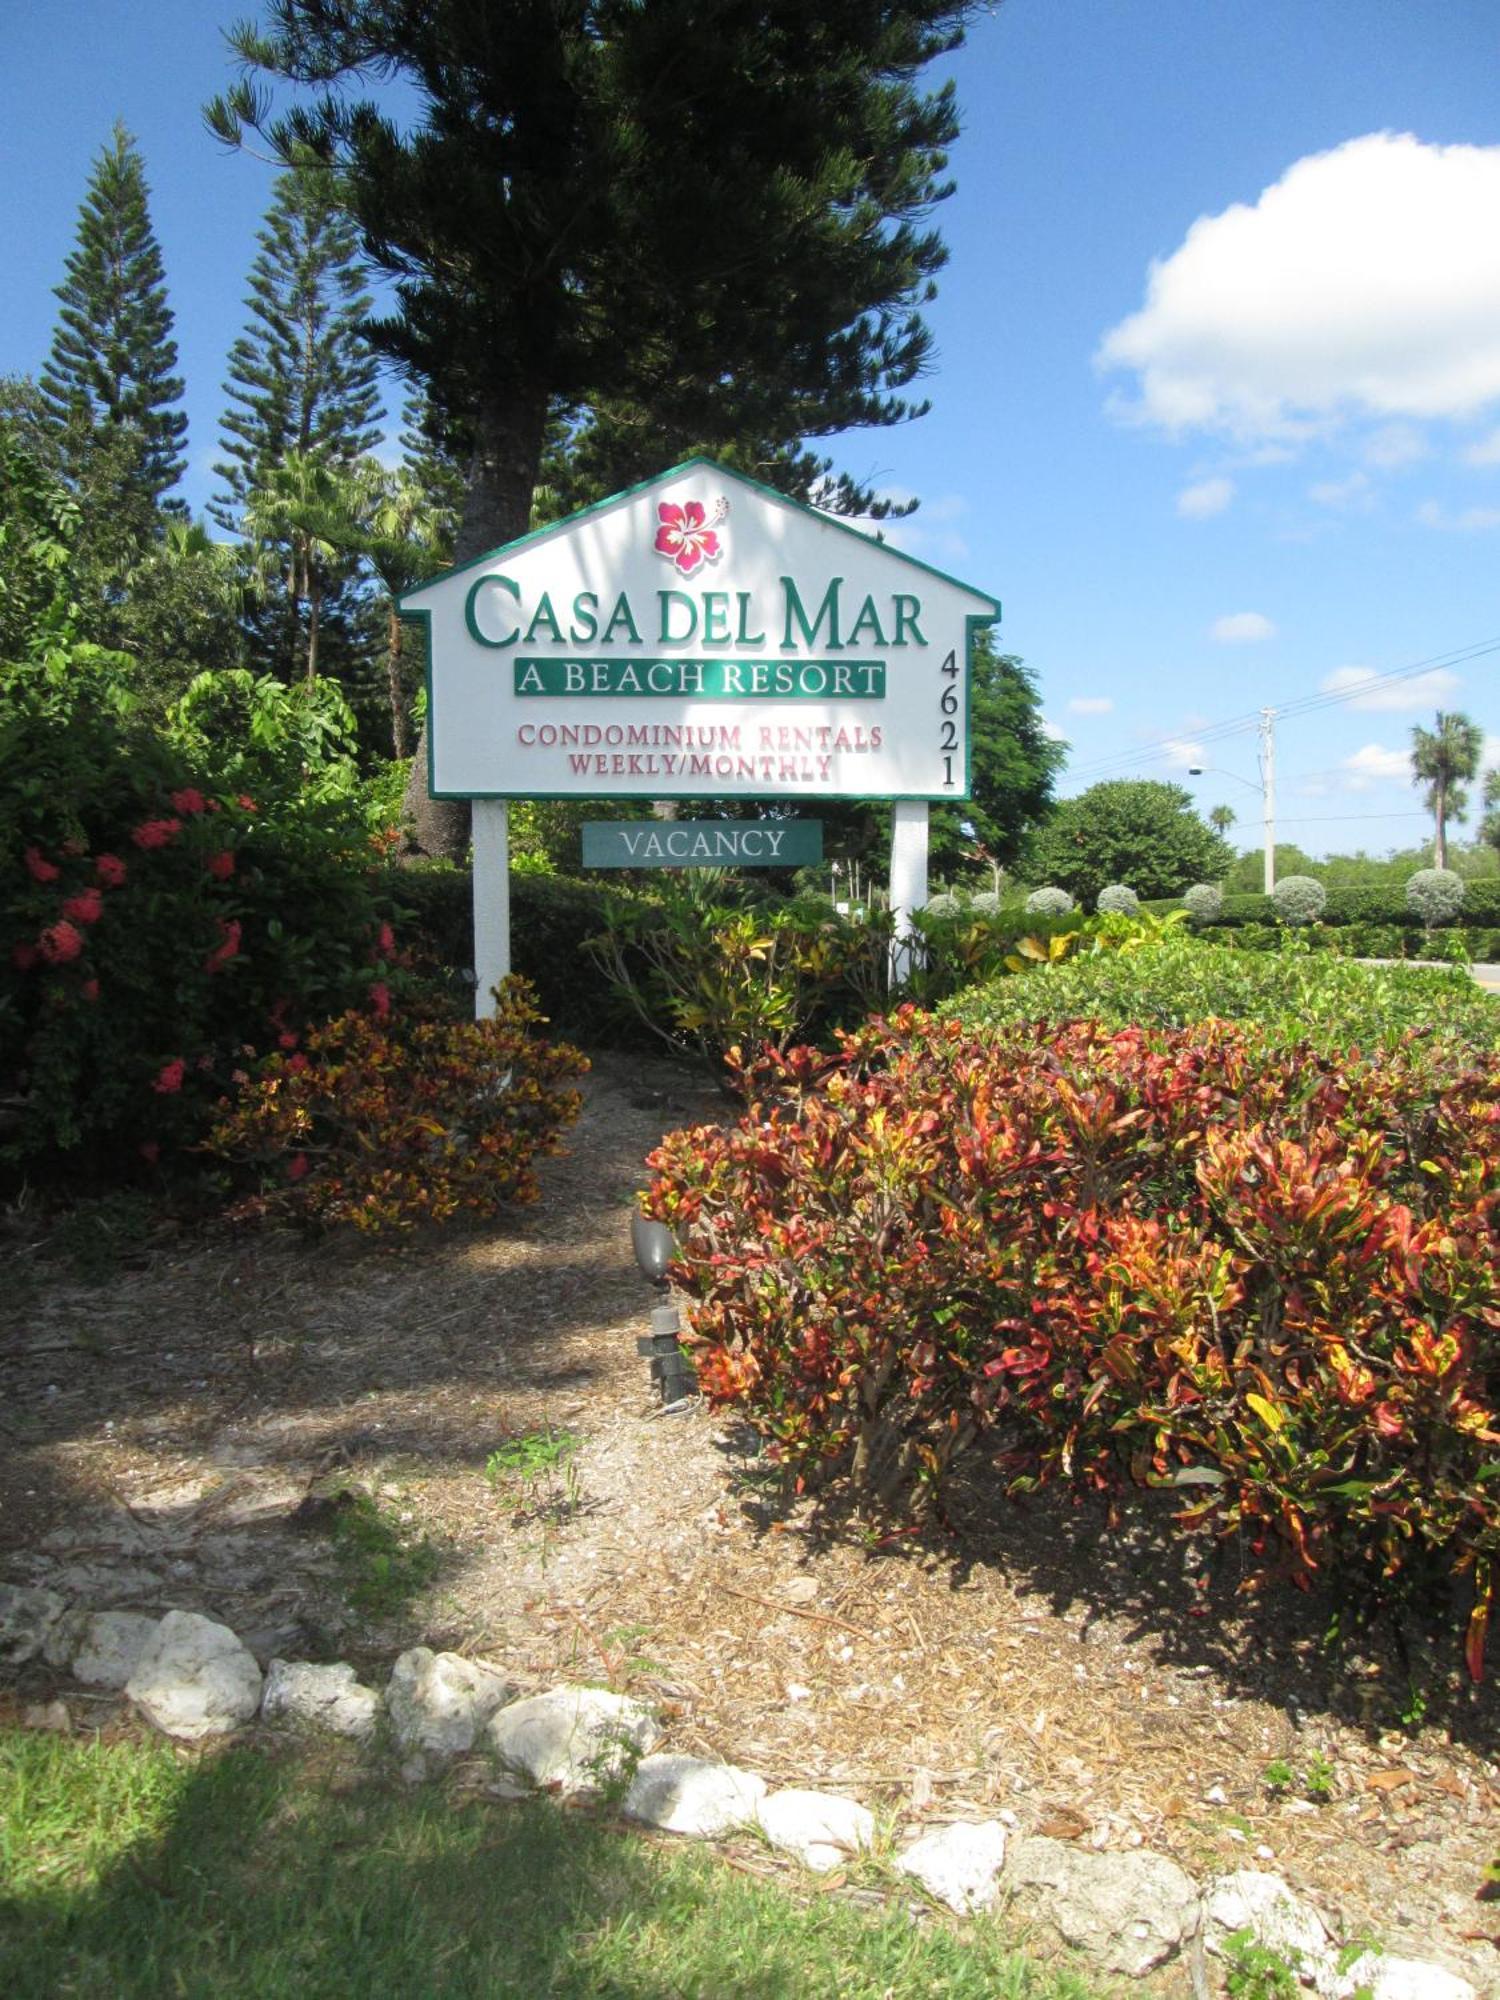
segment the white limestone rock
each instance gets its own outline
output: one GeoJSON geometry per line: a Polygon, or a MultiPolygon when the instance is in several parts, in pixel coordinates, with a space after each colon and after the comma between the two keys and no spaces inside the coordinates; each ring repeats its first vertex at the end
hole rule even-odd
{"type": "Polygon", "coordinates": [[[1172,1959],[1197,1928],[1199,1906],[1197,1886],[1173,1861],[1147,1851],[1114,1852],[1079,1849],[1061,1840],[1029,1836],[1013,1843],[1006,1863],[1005,1884],[1011,1907],[1054,1932],[1067,1945],[1088,1954],[1107,1970],[1137,1978],[1172,1959]]]}
{"type": "Polygon", "coordinates": [[[84,1622],[71,1663],[72,1676],[84,1684],[119,1690],[128,1684],[146,1648],[155,1635],[161,1620],[144,1614],[122,1611],[107,1611],[89,1615],[84,1622]]]}
{"type": "Polygon", "coordinates": [[[807,1867],[821,1873],[835,1868],[872,1844],[876,1826],[871,1812],[859,1803],[837,1795],[789,1787],[762,1800],[757,1816],[762,1831],[773,1847],[796,1856],[807,1867]]]}
{"type": "Polygon", "coordinates": [[[253,1719],[261,1700],[262,1676],[255,1659],[228,1627],[195,1613],[171,1611],[161,1619],[143,1649],[124,1689],[127,1695],[165,1735],[191,1741],[229,1733],[253,1719]]]}
{"type": "Polygon", "coordinates": [[[378,1692],[358,1683],[354,1668],[348,1664],[319,1665],[274,1658],[269,1665],[261,1709],[262,1720],[366,1740],[374,1733],[383,1703],[378,1692]]]}
{"type": "Polygon", "coordinates": [[[55,1592],[39,1586],[0,1585],[0,1666],[18,1667],[27,1663],[41,1653],[52,1630],[66,1611],[65,1600],[55,1592]]]}
{"type": "Polygon", "coordinates": [[[959,1915],[968,1915],[991,1907],[998,1897],[1000,1874],[1005,1862],[1007,1831],[1001,1823],[992,1821],[977,1824],[955,1823],[922,1836],[895,1859],[896,1868],[918,1879],[931,1895],[959,1915]]]}
{"type": "Polygon", "coordinates": [[[402,1750],[447,1758],[470,1752],[488,1720],[514,1695],[516,1686],[496,1671],[453,1653],[436,1654],[422,1646],[403,1652],[393,1667],[386,1698],[396,1742],[402,1750]]]}
{"type": "Polygon", "coordinates": [[[681,1754],[664,1753],[645,1757],[638,1767],[622,1806],[626,1815],[658,1829],[710,1840],[752,1821],[767,1789],[764,1778],[736,1767],[681,1754]]]}
{"type": "Polygon", "coordinates": [[[1367,1988],[1372,2000],[1479,2000],[1478,1990],[1467,1980],[1441,1966],[1386,1954],[1366,1953],[1345,1968],[1332,1989],[1338,2000],[1347,2000],[1361,1988],[1367,1988]]]}
{"type": "Polygon", "coordinates": [[[1240,1870],[1212,1881],[1203,1895],[1203,1943],[1208,1952],[1224,1958],[1228,1936],[1248,1931],[1257,1944],[1280,1953],[1303,1977],[1323,1988],[1325,1976],[1331,1976],[1335,1951],[1327,1926],[1316,1908],[1296,1896],[1281,1877],[1262,1871],[1240,1870]]]}
{"type": "Polygon", "coordinates": [[[595,1688],[563,1686],[509,1705],[492,1718],[485,1733],[489,1747],[502,1769],[538,1787],[553,1787],[564,1793],[594,1790],[619,1779],[635,1761],[653,1748],[661,1733],[653,1711],[630,1698],[595,1688]]]}

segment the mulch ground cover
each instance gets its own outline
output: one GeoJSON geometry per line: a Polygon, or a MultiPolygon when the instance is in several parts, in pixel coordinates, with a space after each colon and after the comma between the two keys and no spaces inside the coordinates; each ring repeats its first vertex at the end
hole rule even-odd
{"type": "MultiPolygon", "coordinates": [[[[669,1712],[673,1745],[745,1763],[774,1782],[850,1789],[896,1824],[981,1816],[1101,1847],[1147,1844],[1198,1872],[1261,1865],[1395,1950],[1446,1956],[1487,1991],[1500,1986],[1500,1911],[1479,1896],[1500,1841],[1496,1695],[1464,1684],[1450,1624],[1426,1640],[1377,1628],[1335,1649],[1323,1643],[1334,1606],[1296,1593],[1247,1598],[1231,1546],[1213,1558],[1175,1532],[1157,1496],[1143,1496],[1115,1518],[1055,1495],[1008,1506],[977,1467],[954,1496],[949,1522],[914,1536],[829,1516],[788,1494],[748,1432],[699,1406],[661,1413],[635,1346],[653,1300],[630,1255],[629,1217],[647,1153],[666,1129],[723,1118],[727,1101],[671,1065],[605,1055],[587,1083],[584,1116],[544,1175],[543,1202],[497,1224],[393,1250],[267,1234],[159,1229],[101,1281],[83,1283],[57,1253],[56,1231],[17,1211],[0,1246],[0,1581],[44,1583],[92,1606],[199,1609],[227,1622],[265,1656],[351,1660],[374,1675],[417,1640],[483,1655],[538,1686],[567,1674],[649,1695],[669,1712]]],[[[27,1668],[22,1697],[64,1694],[77,1727],[111,1719],[113,1703],[27,1668]]]]}

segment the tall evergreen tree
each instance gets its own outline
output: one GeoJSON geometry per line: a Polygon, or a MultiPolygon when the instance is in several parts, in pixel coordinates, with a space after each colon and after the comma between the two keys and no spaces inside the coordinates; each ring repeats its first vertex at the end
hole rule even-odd
{"type": "Polygon", "coordinates": [[[279,176],[249,277],[249,323],[230,351],[226,389],[230,404],[222,422],[224,459],[214,468],[224,487],[209,511],[221,526],[238,531],[252,492],[266,487],[290,451],[346,469],[378,442],[381,411],[375,355],[360,331],[371,305],[354,226],[338,203],[330,171],[305,162],[279,176]]]}
{"type": "Polygon", "coordinates": [[[62,309],[39,385],[49,417],[60,435],[68,471],[79,481],[102,449],[115,460],[120,501],[145,504],[144,523],[185,470],[186,414],[174,407],[183,396],[160,250],[150,222],[147,185],[139,150],[123,124],[116,123],[111,139],[97,158],[80,212],[76,247],[67,259],[65,282],[56,289],[62,309]]]}
{"type": "MultiPolygon", "coordinates": [[[[672,0],[479,5],[467,0],[266,0],[267,29],[237,28],[230,41],[245,68],[324,91],[274,122],[266,93],[248,79],[208,109],[210,126],[232,144],[251,126],[287,160],[309,145],[335,165],[370,256],[396,279],[396,312],[372,326],[375,343],[433,389],[446,419],[463,425],[471,448],[456,557],[462,561],[526,532],[550,421],[558,407],[597,409],[611,401],[654,412],[666,431],[706,438],[796,439],[897,422],[920,412],[901,395],[928,363],[931,339],[919,313],[947,253],[927,214],[947,194],[945,149],[958,130],[951,85],[924,93],[918,79],[931,61],[957,46],[973,0],[672,0]],[[398,79],[416,98],[416,115],[400,124],[343,90],[373,73],[398,79]]],[[[418,814],[422,844],[452,842],[467,816],[418,814]]]]}

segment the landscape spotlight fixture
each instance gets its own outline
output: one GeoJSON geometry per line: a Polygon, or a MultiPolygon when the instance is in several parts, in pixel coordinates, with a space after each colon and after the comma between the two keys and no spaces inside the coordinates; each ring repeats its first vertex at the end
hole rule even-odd
{"type": "Polygon", "coordinates": [[[649,1359],[651,1379],[657,1384],[663,1406],[679,1406],[696,1393],[697,1383],[692,1365],[680,1344],[681,1325],[678,1310],[667,1289],[666,1272],[678,1248],[669,1226],[647,1218],[637,1210],[632,1219],[632,1246],[639,1269],[659,1291],[659,1302],[651,1312],[651,1334],[637,1339],[637,1352],[649,1359]]]}

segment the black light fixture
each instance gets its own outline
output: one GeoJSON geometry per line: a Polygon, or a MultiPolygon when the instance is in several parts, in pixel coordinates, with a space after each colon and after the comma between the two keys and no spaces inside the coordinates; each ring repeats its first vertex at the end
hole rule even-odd
{"type": "Polygon", "coordinates": [[[676,1240],[668,1225],[646,1218],[637,1210],[632,1219],[632,1246],[640,1272],[659,1290],[659,1301],[651,1312],[651,1334],[637,1339],[637,1352],[649,1359],[651,1379],[656,1383],[664,1407],[680,1405],[696,1393],[697,1385],[693,1366],[680,1345],[681,1324],[678,1310],[667,1289],[666,1271],[677,1252],[676,1240]]]}

